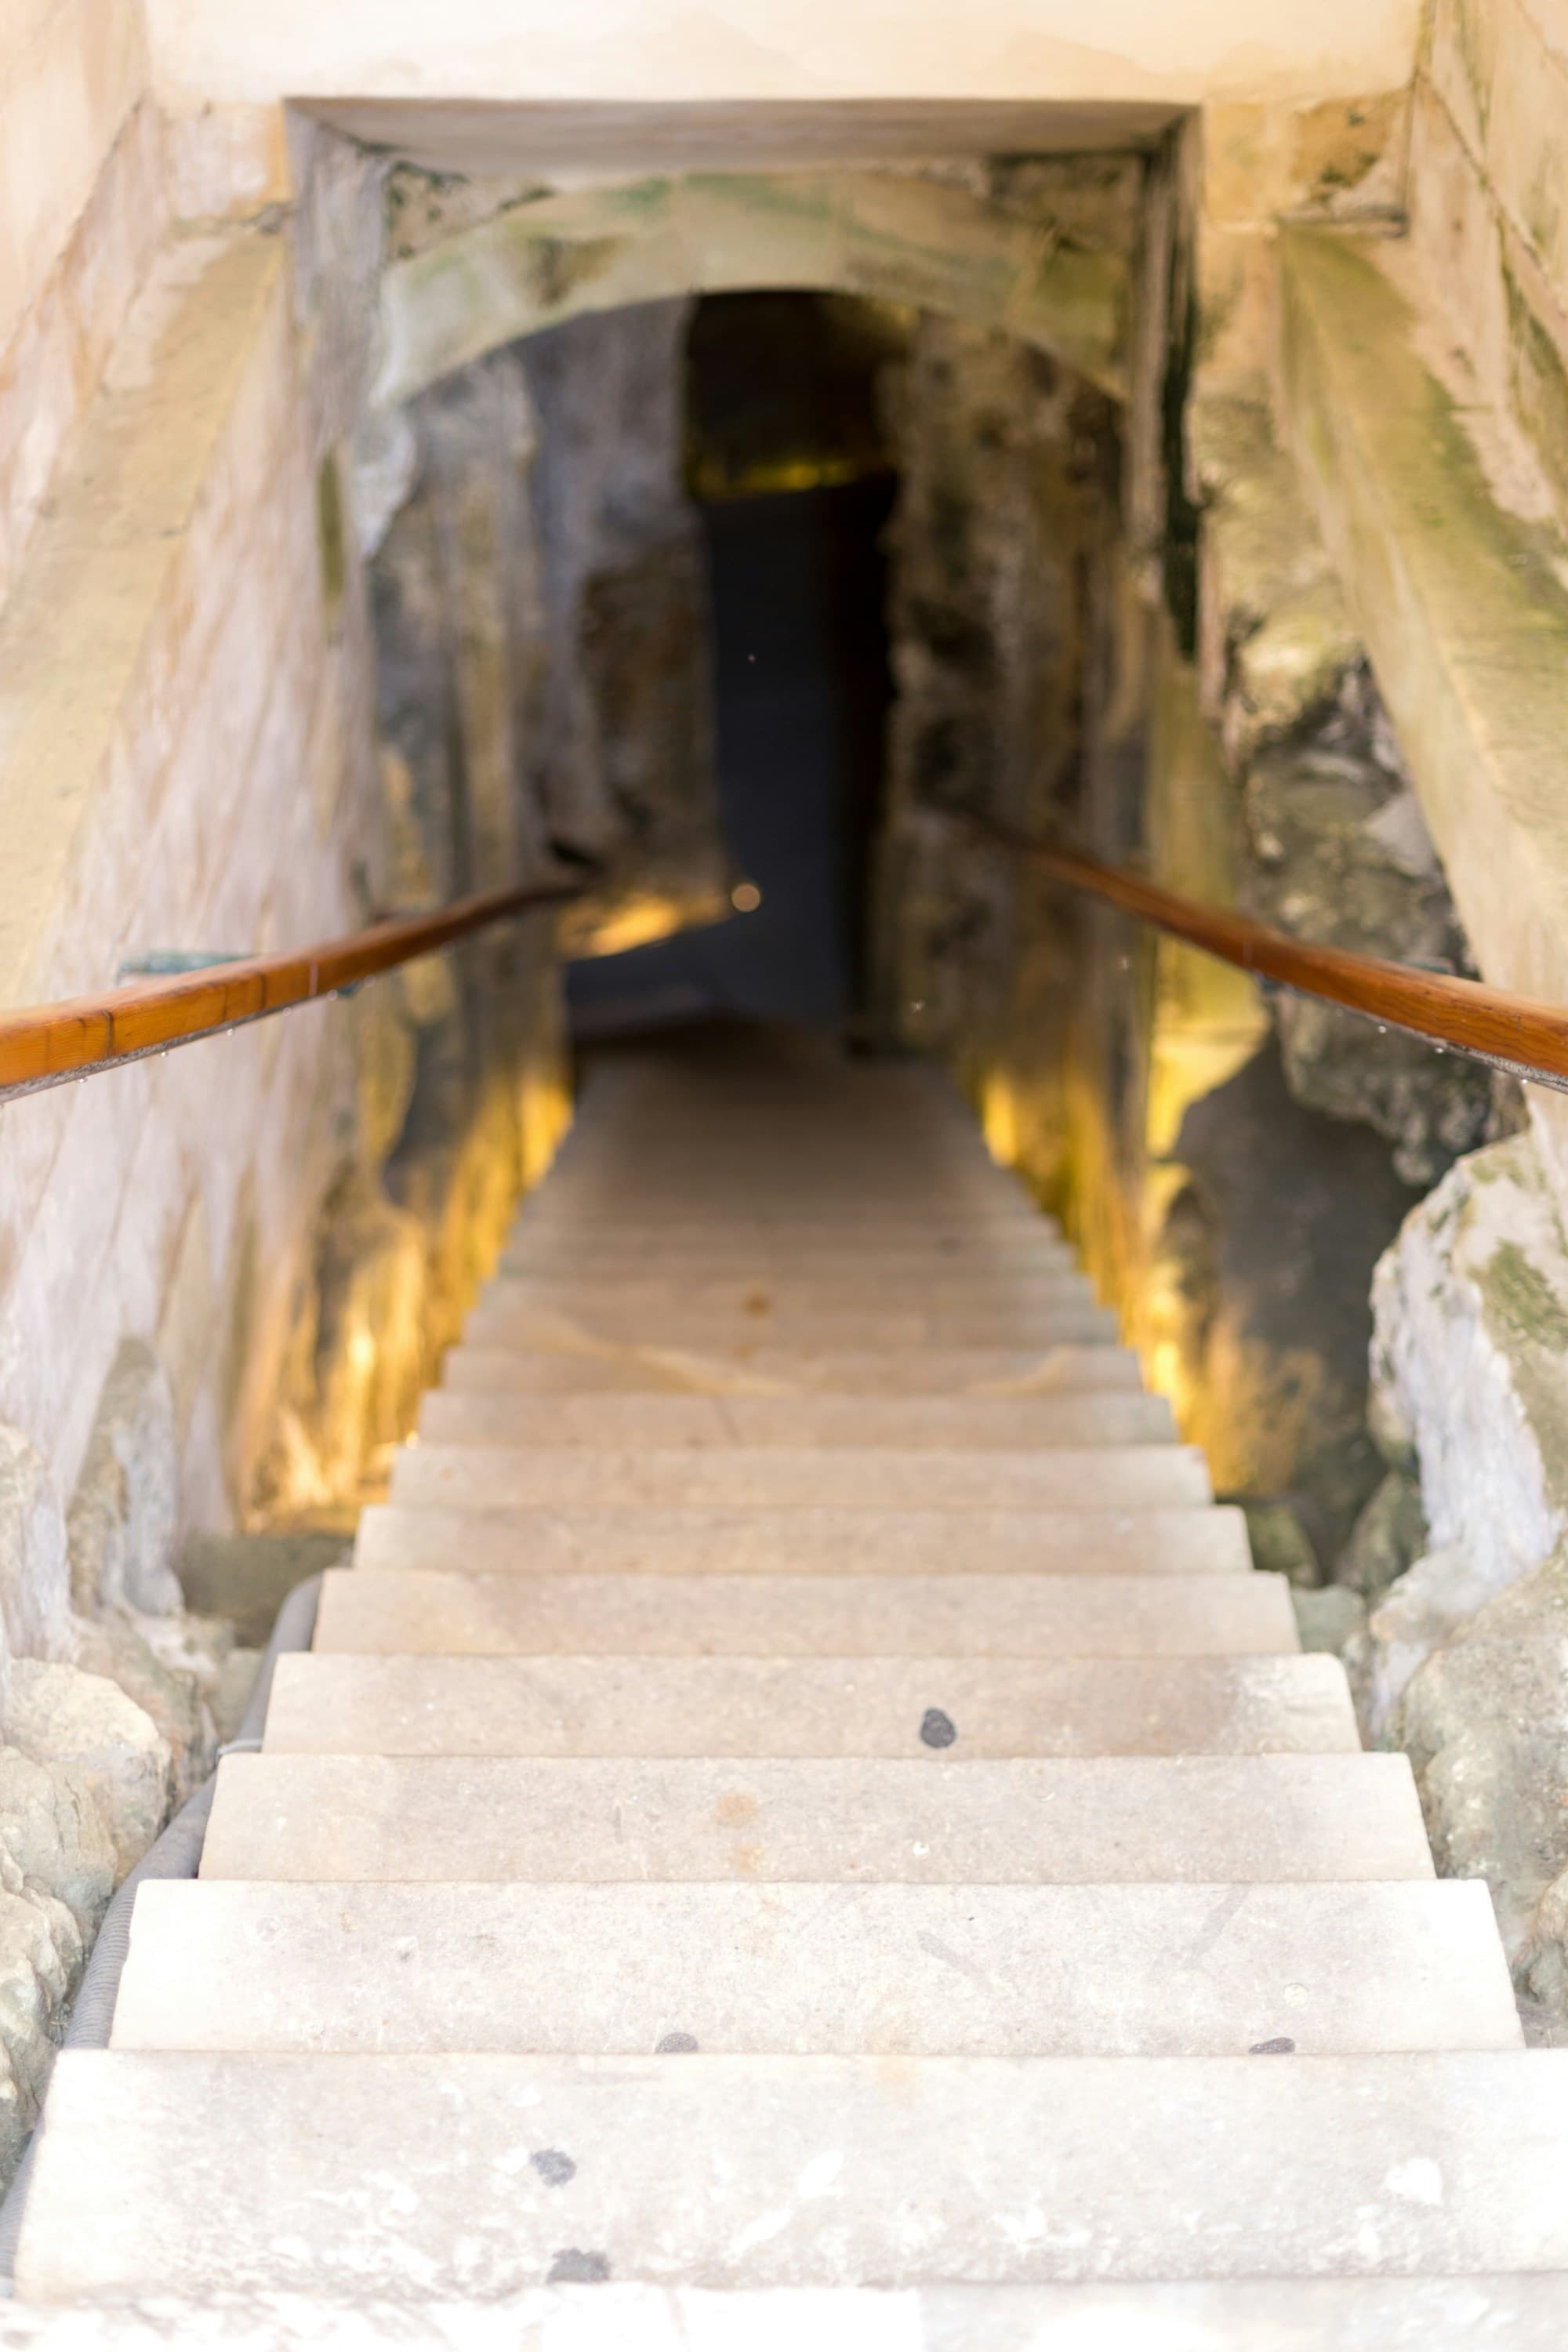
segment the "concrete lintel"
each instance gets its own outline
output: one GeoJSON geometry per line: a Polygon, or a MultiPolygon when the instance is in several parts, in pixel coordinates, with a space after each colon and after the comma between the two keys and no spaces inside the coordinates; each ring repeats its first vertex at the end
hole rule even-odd
{"type": "Polygon", "coordinates": [[[1131,272],[1124,255],[1052,238],[1046,226],[951,186],[910,176],[828,172],[780,174],[702,174],[574,191],[523,203],[393,266],[384,278],[381,317],[382,365],[372,400],[380,408],[405,400],[442,375],[510,341],[582,313],[689,293],[791,287],[832,289],[944,310],[1005,330],[1058,357],[1117,396],[1124,396],[1131,272]]]}

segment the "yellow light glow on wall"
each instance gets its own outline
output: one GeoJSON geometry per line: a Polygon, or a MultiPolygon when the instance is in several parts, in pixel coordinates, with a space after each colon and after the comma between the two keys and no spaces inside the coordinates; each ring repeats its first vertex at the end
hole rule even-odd
{"type": "Polygon", "coordinates": [[[730,919],[735,911],[747,912],[762,901],[754,885],[742,883],[735,892],[710,890],[675,897],[649,891],[623,899],[599,921],[581,930],[569,913],[562,928],[563,952],[571,959],[595,958],[617,954],[687,930],[730,919]]]}
{"type": "Polygon", "coordinates": [[[1011,1080],[1004,1074],[996,1071],[988,1074],[983,1085],[981,1097],[981,1121],[984,1140],[991,1157],[999,1165],[1009,1168],[1016,1164],[1019,1149],[1017,1108],[1011,1080]]]}

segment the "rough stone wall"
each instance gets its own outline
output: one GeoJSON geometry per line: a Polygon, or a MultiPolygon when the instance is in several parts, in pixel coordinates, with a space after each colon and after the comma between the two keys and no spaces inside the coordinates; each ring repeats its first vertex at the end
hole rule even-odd
{"type": "MultiPolygon", "coordinates": [[[[155,949],[248,951],[349,928],[385,869],[371,724],[370,631],[354,551],[332,545],[321,492],[330,452],[346,428],[357,372],[353,314],[321,313],[321,263],[357,212],[353,179],[340,217],[306,200],[293,247],[268,222],[203,234],[168,227],[153,119],[123,70],[138,50],[131,11],[68,5],[30,16],[39,41],[5,89],[7,161],[27,155],[12,100],[58,132],[49,170],[7,173],[0,302],[26,295],[0,366],[0,816],[8,849],[0,904],[0,1003],[37,1002],[112,986],[122,961],[155,949]]],[[[211,1762],[254,1668],[223,1625],[187,1613],[173,1568],[182,1525],[226,1522],[245,1503],[270,1421],[293,1271],[307,1254],[335,1119],[352,1109],[369,995],[0,1107],[0,2177],[10,2171],[33,2116],[59,2019],[110,1893],[211,1762]]]]}
{"type": "MultiPolygon", "coordinates": [[[[1366,1425],[1371,1271],[1419,1192],[1494,1129],[1494,1089],[1486,1071],[1288,992],[1271,992],[1231,1034],[1231,1062],[1211,1091],[1200,1056],[1152,1129],[1149,1301],[1185,1427],[1209,1448],[1221,1488],[1292,1509],[1309,1538],[1297,1575],[1332,1574],[1382,1469],[1366,1425]]],[[[1343,596],[1261,405],[1212,394],[1193,408],[1193,456],[1202,490],[1198,657],[1184,690],[1195,702],[1209,756],[1184,741],[1150,771],[1158,870],[1205,898],[1236,901],[1286,933],[1454,971],[1472,969],[1453,903],[1343,596]],[[1200,887],[1165,862],[1159,810],[1205,799],[1229,846],[1200,887]]]]}
{"type": "Polygon", "coordinates": [[[1403,1528],[1363,1526],[1356,1551],[1371,1618],[1346,1647],[1370,1735],[1412,1754],[1440,1868],[1489,1880],[1521,1992],[1536,2004],[1539,2038],[1568,2040],[1568,1239],[1534,1139],[1525,1131],[1464,1159],[1411,1216],[1378,1270],[1373,1366],[1377,1433],[1390,1468],[1377,1501],[1385,1522],[1402,1505],[1403,1528]]]}
{"type": "MultiPolygon", "coordinates": [[[[537,922],[443,965],[192,1048],[0,1107],[0,2174],[15,2161],[81,1959],[112,1887],[211,1761],[252,1669],[225,1626],[186,1612],[173,1566],[184,1528],[228,1526],[260,1505],[342,1504],[407,1423],[411,1389],[429,1361],[431,1302],[466,1296],[512,1198],[552,1150],[562,1114],[551,927],[537,922]],[[501,1003],[482,1027],[477,1008],[495,981],[501,1003]]],[[[319,940],[400,902],[416,832],[396,761],[377,759],[376,667],[366,571],[347,495],[380,248],[380,169],[341,143],[301,131],[294,216],[168,233],[131,289],[136,238],[156,232],[121,207],[144,154],[139,117],[110,150],[102,179],[18,332],[34,425],[4,409],[9,593],[0,613],[0,805],[11,850],[0,908],[0,1001],[37,1002],[112,986],[123,961],[159,949],[243,952],[319,940]],[[65,337],[76,371],[48,372],[65,337]]],[[[520,843],[482,835],[468,845],[491,878],[515,868],[520,843]]],[[[461,645],[466,681],[483,678],[486,648],[472,635],[461,645]]],[[[461,815],[488,806],[482,777],[461,815]]]]}
{"type": "MultiPolygon", "coordinates": [[[[901,482],[891,532],[891,637],[897,689],[889,744],[888,805],[880,877],[879,995],[883,1028],[949,1056],[978,1102],[994,1149],[1026,1168],[1044,1196],[1068,1213],[1094,1191],[1071,1172],[1094,1142],[1076,1112],[1099,1099],[1093,1082],[1072,1086],[1069,1066],[1093,1054],[1106,1026],[1104,1010],[1073,984],[1086,968],[1082,911],[963,827],[966,812],[1028,829],[1114,827],[1117,763],[1133,706],[1118,696],[1123,584],[1118,552],[1122,442],[1112,401],[1080,376],[1005,334],[922,313],[889,385],[889,423],[901,482]]],[[[1144,175],[1131,158],[953,169],[1045,235],[1131,250],[1137,243],[1144,175]]]]}
{"type": "Polygon", "coordinates": [[[714,818],[704,584],[694,520],[681,487],[681,361],[687,306],[670,303],[574,323],[457,371],[393,417],[360,425],[349,498],[368,563],[376,664],[381,772],[395,904],[412,908],[565,868],[593,877],[592,896],[560,917],[531,920],[396,976],[375,992],[362,1015],[355,1119],[342,1134],[309,1257],[296,1281],[275,1432],[253,1499],[274,1519],[320,1513],[370,1491],[499,1246],[517,1195],[548,1162],[561,1123],[553,945],[579,953],[655,935],[721,905],[726,871],[714,818]]]}
{"type": "MultiPolygon", "coordinates": [[[[1062,1216],[1223,1488],[1254,1503],[1256,1539],[1305,1580],[1331,1573],[1383,1470],[1366,1424],[1371,1274],[1419,1192],[1495,1129],[1488,1075],[1306,1000],[1275,992],[1046,886],[952,824],[951,808],[972,807],[1138,864],[1203,900],[1242,904],[1288,932],[1449,970],[1469,970],[1464,937],[1359,637],[1268,415],[1265,362],[1271,204],[1332,217],[1386,207],[1401,143],[1398,109],[1300,110],[1288,120],[1227,110],[1128,189],[1144,221],[1143,299],[1167,303],[1167,341],[1139,363],[1134,401],[1121,411],[1001,339],[936,320],[921,323],[895,401],[904,477],[894,566],[900,699],[891,737],[894,814],[886,870],[892,954],[883,992],[901,1033],[950,1054],[975,1095],[992,1140],[1062,1216]],[[1195,263],[1194,336],[1184,290],[1195,263]]],[[[1078,163],[1033,194],[1058,213],[1078,163]]]]}
{"type": "MultiPolygon", "coordinates": [[[[343,422],[329,340],[312,332],[312,288],[279,236],[244,227],[169,242],[131,317],[0,618],[0,793],[29,853],[10,865],[0,923],[9,1002],[46,1000],[112,986],[122,960],[159,949],[244,952],[349,929],[379,883],[384,853],[370,729],[371,641],[353,551],[337,577],[321,512],[323,466],[343,422]]],[[[176,1398],[186,1516],[224,1519],[246,1496],[278,1359],[279,1304],[324,1172],[319,1112],[352,1097],[356,1010],[328,1006],[0,1109],[0,1413],[38,1444],[62,1495],[76,1484],[102,1381],[127,1336],[156,1347],[176,1398]]]]}
{"type": "Polygon", "coordinates": [[[539,450],[529,485],[540,615],[531,653],[538,708],[527,771],[551,844],[605,869],[592,903],[563,919],[568,949],[614,948],[723,910],[731,877],[717,828],[706,568],[696,511],[683,487],[685,343],[693,305],[683,299],[574,320],[516,345],[516,360],[538,423],[539,450]]]}

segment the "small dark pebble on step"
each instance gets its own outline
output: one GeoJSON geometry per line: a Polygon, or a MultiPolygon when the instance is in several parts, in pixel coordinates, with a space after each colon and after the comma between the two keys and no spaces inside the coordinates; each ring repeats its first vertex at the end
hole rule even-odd
{"type": "Polygon", "coordinates": [[[545,2183],[552,2187],[564,2185],[574,2178],[577,2168],[574,2159],[563,2151],[553,2148],[545,2148],[532,2153],[530,2158],[531,2164],[545,2183]]]}
{"type": "Polygon", "coordinates": [[[547,2276],[547,2284],[585,2284],[605,2283],[611,2277],[608,2257],[600,2252],[567,2248],[556,2252],[547,2276]]]}
{"type": "Polygon", "coordinates": [[[1262,2041],[1249,2047],[1249,2054],[1289,2054],[1295,2052],[1296,2044],[1291,2037],[1282,2035],[1262,2041]]]}
{"type": "Polygon", "coordinates": [[[688,2032],[677,2031],[667,2033],[656,2044],[656,2054],[688,2054],[699,2052],[700,2044],[696,2037],[688,2032]]]}
{"type": "Polygon", "coordinates": [[[932,1748],[944,1748],[952,1745],[957,1738],[956,1728],[951,1718],[942,1710],[934,1707],[925,1711],[920,1728],[920,1738],[924,1744],[932,1748]]]}

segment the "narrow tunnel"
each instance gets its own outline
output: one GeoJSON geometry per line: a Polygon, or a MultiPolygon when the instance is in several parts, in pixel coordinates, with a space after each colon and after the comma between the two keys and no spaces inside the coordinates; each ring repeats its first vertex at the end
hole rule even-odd
{"type": "Polygon", "coordinates": [[[720,820],[740,876],[733,899],[746,918],[571,968],[566,985],[574,1034],[582,1038],[670,1020],[723,1017],[791,1022],[849,1036],[867,1026],[873,855],[881,809],[890,683],[884,537],[897,494],[896,461],[878,402],[884,375],[908,332],[900,318],[841,298],[789,294],[708,296],[694,306],[686,343],[686,478],[700,513],[706,565],[720,820]]]}
{"type": "MultiPolygon", "coordinates": [[[[13,1974],[29,2025],[0,2051],[0,2178],[16,2166],[64,2032],[44,2192],[67,2220],[25,2276],[140,2294],[205,2261],[242,2290],[301,2242],[337,2294],[437,2279],[466,2293],[469,2222],[505,2294],[632,2284],[647,2247],[603,2188],[624,2159],[680,2278],[819,2275],[819,2103],[731,2102],[721,2125],[759,2159],[711,2230],[669,2149],[710,2145],[689,2095],[731,2063],[858,2068],[855,2276],[894,2275],[910,2156],[884,2063],[1167,2059],[1205,2080],[1187,2105],[1029,2110],[1065,2223],[1047,2247],[986,2098],[924,2126],[937,2228],[964,2206],[953,2148],[1002,2149],[973,2220],[930,2256],[1035,2288],[1149,2225],[1152,2284],[1234,2261],[1275,2144],[1228,2133],[1329,2076],[1252,2061],[1486,2063],[1568,2035],[1563,1528],[1568,1522],[1568,1129],[1531,1076],[1568,1076],[1556,769],[1568,665],[1559,384],[1528,271],[1456,314],[1426,61],[1399,88],[1150,104],[298,102],[166,123],[150,96],[0,397],[81,402],[1,442],[0,782],[25,814],[0,1092],[0,1852],[71,1813],[35,1874],[54,1907],[13,1974]],[[195,1802],[199,1881],[142,1891],[117,2047],[84,2049],[115,2000],[70,2001],[124,1872],[195,1802]],[[273,2166],[228,2134],[235,2053],[395,2084],[368,2120],[285,2084],[273,2166]],[[102,2134],[86,2082],[169,2058],[216,2063],[193,2134],[224,2183],[220,2231],[156,2137],[193,2138],[191,2108],[125,2097],[102,2134]],[[637,2131],[603,2068],[521,2148],[509,2086],[587,2057],[647,2091],[637,2131]],[[92,252],[141,173],[148,276],[115,323],[92,252]],[[372,2176],[415,2183],[395,2244],[373,2207],[320,2245],[320,2211],[372,2176]],[[309,1649],[258,1665],[279,1599],[310,1568],[309,1649]],[[1200,2126],[1216,2152],[1198,2257],[1182,2171],[1200,2126]],[[479,2122],[448,2169],[447,2089],[468,2066],[479,2122]],[[95,2210],[151,2179],[148,2225],[98,2238],[95,2210]],[[1214,1886],[1259,1896],[1225,1950],[1208,1936],[1214,1886]],[[810,1940],[863,1910],[861,1961],[810,1940]]],[[[1365,2213],[1438,2278],[1452,2229],[1396,2099],[1363,2180],[1360,2096],[1307,2117],[1296,2259],[1331,2269],[1365,2213]]],[[[1567,2206],[1505,2243],[1568,2271],[1567,2206]]]]}

